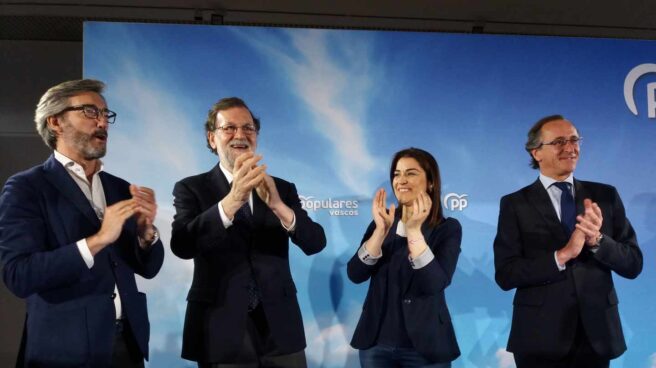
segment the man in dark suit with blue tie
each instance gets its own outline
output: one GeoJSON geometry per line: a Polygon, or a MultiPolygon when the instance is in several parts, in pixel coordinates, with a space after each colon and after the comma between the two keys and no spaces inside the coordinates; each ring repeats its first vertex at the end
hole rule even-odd
{"type": "Polygon", "coordinates": [[[526,149],[530,155],[533,168],[539,168],[540,176],[534,183],[501,199],[498,229],[494,244],[496,281],[503,290],[516,289],[511,330],[507,350],[513,353],[518,368],[597,368],[609,366],[609,361],[621,355],[626,349],[618,309],[618,301],[611,273],[632,279],[638,276],[642,269],[642,254],[638,246],[635,233],[626,215],[622,202],[616,189],[610,185],[574,179],[573,174],[579,157],[581,138],[575,126],[559,114],[542,118],[529,131],[526,149]]]}
{"type": "Polygon", "coordinates": [[[0,198],[0,258],[3,264],[3,279],[9,289],[19,297],[28,299],[21,361],[28,367],[143,367],[148,355],[149,326],[145,295],[137,290],[135,273],[150,279],[157,274],[163,262],[164,250],[153,223],[157,208],[153,191],[148,188],[136,186],[105,172],[100,158],[105,155],[109,124],[114,122],[116,114],[108,109],[102,93],[105,84],[94,80],[77,80],[62,83],[49,89],[42,97],[36,109],[35,120],[38,132],[54,153],[43,164],[12,176],[5,185],[0,198]]]}
{"type": "Polygon", "coordinates": [[[205,126],[207,143],[210,150],[219,156],[219,163],[208,172],[184,179],[176,184],[173,191],[176,212],[172,226],[171,250],[179,257],[194,260],[194,276],[188,295],[183,339],[182,358],[197,361],[200,368],[275,367],[302,368],[307,366],[304,350],[306,345],[302,319],[296,296],[297,291],[291,275],[288,256],[290,240],[309,256],[320,251],[327,245],[323,228],[310,219],[302,207],[294,184],[267,174],[265,165],[258,164],[263,157],[255,153],[261,124],[240,98],[223,98],[211,107],[205,126]]]}

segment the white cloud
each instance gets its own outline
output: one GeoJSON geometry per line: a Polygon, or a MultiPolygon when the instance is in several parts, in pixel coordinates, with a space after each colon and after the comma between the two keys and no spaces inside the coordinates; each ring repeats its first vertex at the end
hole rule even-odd
{"type": "MultiPolygon", "coordinates": [[[[106,95],[110,108],[118,112],[117,124],[110,128],[108,154],[105,167],[108,171],[136,184],[150,187],[155,190],[158,204],[158,211],[155,223],[159,231],[165,250],[164,264],[155,278],[150,280],[137,278],[139,289],[147,294],[151,329],[151,350],[165,350],[170,335],[181,331],[186,305],[186,296],[193,274],[193,261],[178,259],[170,250],[171,224],[175,210],[172,204],[172,189],[175,182],[186,176],[208,170],[203,165],[200,153],[210,156],[209,152],[205,150],[203,137],[198,133],[202,128],[190,129],[201,123],[189,120],[180,97],[176,96],[176,91],[164,87],[162,80],[151,78],[137,65],[138,61],[114,59],[112,74],[107,82],[108,89],[106,95]]],[[[163,70],[153,70],[157,66],[151,66],[150,74],[161,75],[164,81],[168,73],[163,70]]]]}
{"type": "Polygon", "coordinates": [[[650,355],[649,360],[649,368],[656,368],[656,353],[654,353],[650,355]]]}
{"type": "Polygon", "coordinates": [[[320,366],[324,368],[343,368],[357,360],[357,350],[350,346],[350,340],[353,335],[353,330],[359,318],[361,311],[361,304],[355,302],[346,306],[341,306],[340,309],[347,311],[347,315],[343,315],[339,319],[332,313],[320,315],[315,315],[314,318],[306,318],[309,316],[308,311],[304,310],[305,324],[305,329],[307,341],[306,355],[310,366],[320,366]],[[326,321],[323,324],[319,321],[326,321]]]}
{"type": "Polygon", "coordinates": [[[515,368],[514,355],[504,349],[500,349],[496,351],[495,355],[497,359],[498,365],[499,368],[515,368]]]}
{"type": "Polygon", "coordinates": [[[367,148],[367,134],[363,125],[369,96],[372,92],[372,80],[379,74],[369,61],[373,58],[366,42],[351,34],[337,35],[333,32],[321,30],[293,30],[285,33],[291,40],[292,50],[284,51],[290,47],[273,36],[258,33],[258,37],[249,36],[248,32],[237,31],[238,35],[248,42],[274,62],[276,67],[282,67],[291,81],[292,89],[314,115],[313,125],[333,146],[333,151],[337,157],[332,162],[341,181],[356,194],[370,194],[372,186],[369,182],[370,173],[380,167],[367,148]]]}
{"type": "Polygon", "coordinates": [[[116,126],[110,129],[110,141],[109,158],[120,163],[122,169],[135,176],[142,176],[154,179],[170,178],[177,180],[192,173],[201,172],[202,168],[196,167],[199,161],[195,154],[205,151],[197,149],[204,146],[204,139],[200,136],[188,134],[197,131],[189,128],[200,123],[190,122],[186,113],[180,109],[182,105],[177,97],[155,81],[144,77],[142,72],[130,60],[125,60],[117,78],[109,83],[108,100],[119,112],[116,126]],[[120,150],[112,150],[112,147],[120,147],[120,150]],[[125,124],[129,127],[120,127],[125,124]]]}
{"type": "Polygon", "coordinates": [[[323,367],[343,367],[347,360],[349,354],[355,354],[355,350],[350,346],[347,337],[347,330],[345,326],[341,324],[334,324],[319,331],[313,322],[306,332],[309,338],[306,353],[310,366],[322,364],[323,367]]]}
{"type": "Polygon", "coordinates": [[[170,251],[171,223],[174,211],[173,206],[169,204],[164,205],[160,204],[158,208],[158,214],[155,223],[159,231],[161,239],[164,245],[165,253],[164,262],[158,274],[155,278],[148,280],[138,277],[137,281],[139,290],[146,293],[149,307],[149,317],[151,324],[151,341],[150,345],[151,351],[166,351],[172,334],[176,335],[176,341],[180,343],[180,335],[182,330],[183,320],[186,308],[186,295],[190,285],[193,274],[193,260],[183,260],[177,257],[170,251]]]}
{"type": "Polygon", "coordinates": [[[157,218],[154,225],[158,228],[160,236],[165,248],[165,257],[163,266],[157,276],[151,280],[146,280],[140,279],[139,286],[141,291],[148,293],[157,293],[159,297],[174,300],[184,300],[193,275],[193,262],[189,260],[183,260],[177,257],[171,252],[169,247],[171,235],[171,224],[174,211],[172,205],[159,205],[157,218]],[[175,286],[173,287],[162,287],[164,286],[175,286]]]}
{"type": "MultiPolygon", "coordinates": [[[[171,224],[175,210],[172,204],[172,189],[175,182],[186,176],[207,170],[199,165],[201,161],[197,156],[199,152],[210,155],[204,148],[203,138],[189,133],[197,131],[188,128],[198,123],[189,121],[181,106],[180,99],[160,85],[158,81],[145,77],[146,73],[132,59],[113,60],[112,79],[107,81],[108,89],[107,98],[111,108],[118,112],[117,124],[110,128],[108,156],[106,169],[135,184],[149,186],[155,190],[158,204],[158,213],[155,222],[165,247],[165,258],[163,266],[157,276],[152,280],[139,279],[139,287],[149,295],[149,299],[167,306],[158,310],[158,314],[169,313],[177,313],[178,305],[183,304],[193,273],[193,262],[177,258],[170,251],[171,224]]],[[[156,74],[166,75],[166,71],[155,71],[156,74]]]]}

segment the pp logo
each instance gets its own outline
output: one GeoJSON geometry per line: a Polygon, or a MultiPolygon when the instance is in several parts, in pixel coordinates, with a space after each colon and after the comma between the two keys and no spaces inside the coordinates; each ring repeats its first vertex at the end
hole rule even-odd
{"type": "Polygon", "coordinates": [[[456,193],[449,193],[444,196],[443,201],[443,206],[450,210],[455,211],[463,211],[468,205],[468,198],[467,200],[468,195],[464,194],[460,195],[456,193]]]}
{"type": "MultiPolygon", "coordinates": [[[[650,73],[656,73],[656,64],[646,63],[648,64],[642,64],[635,67],[627,74],[624,84],[624,97],[627,106],[632,113],[637,116],[638,112],[634,98],[633,92],[635,84],[643,75],[650,73]]],[[[656,118],[656,100],[655,96],[656,88],[656,82],[647,83],[647,110],[649,118],[656,118]]]]}

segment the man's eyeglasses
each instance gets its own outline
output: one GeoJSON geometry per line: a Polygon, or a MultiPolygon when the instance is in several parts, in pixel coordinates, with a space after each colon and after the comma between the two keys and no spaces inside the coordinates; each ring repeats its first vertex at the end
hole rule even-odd
{"type": "Polygon", "coordinates": [[[62,112],[73,111],[82,111],[87,118],[92,119],[98,119],[100,115],[108,120],[106,121],[110,124],[114,123],[117,115],[116,113],[106,108],[101,110],[97,106],[88,104],[83,104],[85,105],[73,106],[65,108],[62,112]]]}
{"type": "Polygon", "coordinates": [[[555,147],[560,149],[565,148],[565,146],[569,143],[570,143],[575,146],[579,146],[582,142],[583,137],[572,137],[568,139],[563,137],[561,137],[549,142],[545,142],[540,144],[540,147],[546,145],[551,145],[555,147]]]}
{"type": "Polygon", "coordinates": [[[240,128],[245,136],[252,136],[257,134],[258,130],[256,126],[251,124],[240,126],[230,125],[220,126],[215,129],[220,130],[227,135],[235,135],[240,128]]]}

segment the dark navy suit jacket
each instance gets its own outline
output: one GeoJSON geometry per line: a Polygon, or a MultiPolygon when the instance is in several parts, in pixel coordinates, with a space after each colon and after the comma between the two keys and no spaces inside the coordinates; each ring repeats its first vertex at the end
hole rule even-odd
{"type": "MultiPolygon", "coordinates": [[[[63,166],[52,155],[45,163],[10,177],[0,196],[0,257],[4,266],[3,279],[10,291],[27,301],[24,361],[29,367],[104,367],[110,364],[113,350],[115,311],[113,296],[116,283],[121,297],[124,318],[128,319],[138,345],[144,357],[148,358],[149,325],[145,295],[137,290],[134,273],[147,278],[155,277],[162,264],[164,255],[162,243],[158,241],[145,252],[138,246],[136,220],[130,219],[126,222],[118,240],[95,255],[93,268],[88,269],[75,242],[95,234],[102,225],[87,199],[63,166]]],[[[108,205],[131,198],[128,182],[101,171],[100,176],[108,205]]]]}
{"type": "MultiPolygon", "coordinates": [[[[360,318],[350,345],[358,349],[367,349],[375,345],[381,325],[387,300],[387,289],[389,283],[403,283],[402,312],[408,335],[414,347],[421,355],[434,362],[448,362],[458,358],[460,352],[443,291],[451,282],[460,252],[462,233],[461,225],[456,219],[448,218],[435,227],[422,226],[422,233],[435,258],[425,266],[419,269],[412,269],[408,261],[406,277],[389,272],[390,252],[386,252],[386,248],[390,247],[394,240],[399,219],[397,217],[382,245],[383,257],[374,265],[368,265],[362,262],[357,253],[348,261],[347,270],[349,279],[357,284],[370,279],[369,287],[360,318]]],[[[373,221],[363,236],[361,244],[369,239],[375,228],[373,221]]]]}
{"type": "Polygon", "coordinates": [[[583,201],[587,197],[600,206],[603,216],[601,232],[604,237],[596,254],[586,246],[575,260],[568,263],[565,271],[558,271],[553,252],[565,246],[569,239],[558,218],[548,194],[541,182],[537,179],[534,183],[501,199],[498,228],[494,246],[496,281],[503,290],[516,289],[512,325],[507,349],[515,353],[542,356],[555,359],[566,355],[572,346],[579,319],[594,350],[601,356],[612,359],[622,354],[626,349],[618,311],[618,301],[611,272],[627,278],[636,278],[642,269],[643,261],[634,230],[626,217],[622,202],[615,188],[604,184],[574,180],[576,207],[579,214],[584,212],[583,201]]]}
{"type": "Polygon", "coordinates": [[[296,219],[296,229],[290,234],[282,227],[280,221],[254,191],[252,224],[236,219],[228,229],[223,226],[217,204],[231,189],[218,163],[211,171],[184,179],[176,184],[173,191],[176,212],[172,226],[171,250],[180,258],[194,260],[194,272],[192,284],[187,297],[188,304],[185,320],[182,354],[182,358],[203,362],[219,362],[232,360],[240,350],[246,328],[248,288],[252,270],[261,294],[261,303],[273,338],[281,355],[303,350],[306,345],[302,319],[296,296],[297,291],[291,275],[289,260],[289,239],[308,255],[321,251],[327,245],[323,227],[311,220],[302,208],[295,186],[291,183],[274,177],[274,182],[283,202],[294,211],[296,219]]]}

